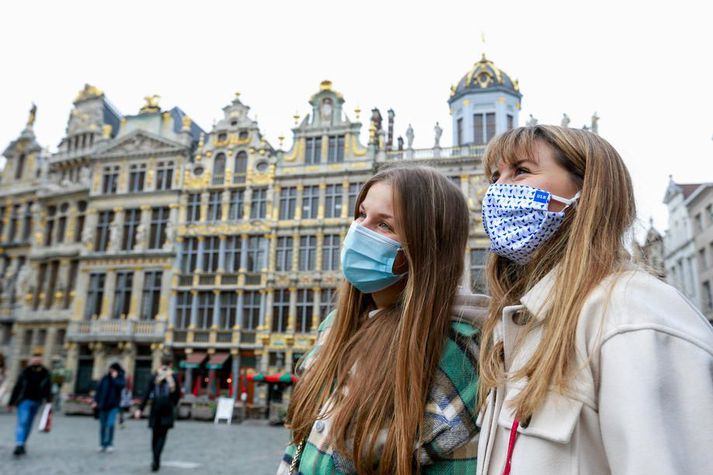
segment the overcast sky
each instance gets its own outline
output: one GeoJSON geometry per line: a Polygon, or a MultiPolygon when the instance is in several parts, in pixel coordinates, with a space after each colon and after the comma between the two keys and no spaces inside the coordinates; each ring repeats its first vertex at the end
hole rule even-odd
{"type": "Polygon", "coordinates": [[[652,215],[659,230],[667,228],[667,213],[662,201],[670,173],[677,182],[713,181],[713,82],[711,9],[702,1],[667,2],[665,6],[651,6],[660,2],[550,1],[429,2],[426,8],[413,1],[194,1],[87,1],[0,2],[0,81],[0,146],[4,146],[20,134],[33,101],[38,107],[35,129],[39,142],[54,151],[63,134],[75,94],[87,83],[100,87],[122,114],[136,114],[146,95],[159,94],[163,109],[179,106],[207,131],[237,90],[270,142],[276,147],[279,134],[287,135],[285,146],[291,146],[292,115],[309,113],[308,99],[326,78],[344,95],[346,111],[353,120],[353,109],[360,105],[364,122],[371,107],[396,110],[396,134],[402,136],[409,122],[415,130],[415,147],[432,147],[435,121],[444,127],[443,145],[450,145],[451,124],[447,103],[450,85],[457,82],[485,52],[497,66],[519,81],[523,95],[520,126],[531,113],[542,123],[559,124],[564,111],[572,118],[571,126],[582,127],[596,110],[601,134],[620,151],[633,177],[642,227],[652,215]]]}

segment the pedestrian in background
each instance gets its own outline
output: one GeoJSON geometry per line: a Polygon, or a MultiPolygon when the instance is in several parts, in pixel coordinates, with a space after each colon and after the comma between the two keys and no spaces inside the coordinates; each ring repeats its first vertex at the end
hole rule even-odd
{"type": "Polygon", "coordinates": [[[97,386],[92,407],[97,411],[100,424],[100,443],[99,452],[114,452],[113,441],[115,424],[121,400],[121,392],[125,385],[124,369],[116,362],[110,365],[108,373],[102,378],[97,386]]]}
{"type": "Polygon", "coordinates": [[[119,423],[121,428],[125,427],[124,426],[124,418],[125,412],[129,411],[132,404],[133,395],[131,387],[131,379],[127,376],[125,385],[121,392],[121,396],[119,416],[119,423]]]}
{"type": "Polygon", "coordinates": [[[713,460],[713,329],[702,315],[677,290],[634,265],[624,243],[636,217],[634,195],[629,172],[616,150],[598,134],[570,128],[538,125],[510,130],[490,141],[483,160],[485,172],[492,182],[482,201],[483,225],[491,243],[487,274],[492,301],[482,333],[480,359],[480,434],[477,473],[485,475],[516,474],[711,474],[713,460]]]}
{"type": "Polygon", "coordinates": [[[149,400],[151,400],[151,404],[148,422],[152,432],[152,452],[153,458],[151,466],[153,472],[159,470],[161,454],[166,441],[168,430],[174,426],[176,407],[180,398],[180,389],[176,383],[176,379],[172,370],[173,361],[171,355],[164,355],[161,360],[161,366],[154,374],[150,381],[140,406],[134,413],[135,418],[140,418],[149,400]]]}
{"type": "Polygon", "coordinates": [[[16,447],[13,453],[18,456],[26,453],[26,443],[31,431],[33,422],[43,400],[49,403],[52,399],[51,390],[50,372],[42,364],[42,356],[34,355],[30,360],[27,367],[22,371],[13,389],[10,400],[9,406],[17,406],[16,441],[16,447]]]}

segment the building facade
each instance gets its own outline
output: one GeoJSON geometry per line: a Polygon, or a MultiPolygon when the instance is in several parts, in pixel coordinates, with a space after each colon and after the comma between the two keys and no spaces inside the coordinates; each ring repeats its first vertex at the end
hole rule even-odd
{"type": "Polygon", "coordinates": [[[483,271],[488,243],[480,219],[480,202],[489,184],[481,169],[484,146],[493,136],[517,125],[521,96],[517,82],[484,57],[452,88],[448,99],[454,130],[453,146],[441,146],[442,127],[435,123],[433,148],[413,149],[414,129],[405,130],[406,140],[395,136],[395,113],[389,109],[385,124],[379,109],[372,109],[368,122],[368,143],[361,144],[360,109],[348,115],[344,96],[325,80],[308,100],[310,112],[296,116],[290,149],[268,143],[238,93],[223,109],[221,119],[206,133],[178,107],[163,111],[154,95],[135,115],[121,115],[98,88],[87,85],[75,100],[65,136],[54,154],[43,153],[33,135],[34,111],[22,135],[5,150],[7,160],[0,189],[2,284],[0,347],[14,376],[32,352],[42,352],[46,362],[63,375],[63,393],[87,394],[112,361],[120,361],[137,387],[142,387],[163,352],[173,352],[186,397],[246,392],[249,402],[278,397],[282,386],[255,385],[248,374],[290,372],[298,359],[314,344],[317,326],[333,307],[341,279],[340,246],[354,217],[354,204],[363,183],[381,168],[395,164],[435,166],[462,189],[472,214],[464,279],[476,290],[484,291],[483,271]]]}

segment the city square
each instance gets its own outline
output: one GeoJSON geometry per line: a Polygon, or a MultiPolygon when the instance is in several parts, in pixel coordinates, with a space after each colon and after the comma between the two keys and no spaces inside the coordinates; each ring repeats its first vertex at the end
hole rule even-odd
{"type": "MultiPolygon", "coordinates": [[[[14,415],[3,412],[0,416],[0,472],[4,475],[62,475],[102,473],[116,475],[128,475],[149,473],[150,457],[150,433],[145,420],[126,419],[123,428],[116,427],[115,440],[115,451],[111,453],[98,453],[98,421],[86,416],[62,416],[54,418],[52,431],[48,434],[34,432],[29,439],[27,458],[12,458],[14,415]]],[[[207,422],[179,421],[174,429],[170,431],[163,456],[161,472],[175,475],[192,473],[223,474],[274,475],[288,439],[287,431],[280,427],[270,426],[264,421],[251,421],[240,424],[215,424],[207,422]]]]}

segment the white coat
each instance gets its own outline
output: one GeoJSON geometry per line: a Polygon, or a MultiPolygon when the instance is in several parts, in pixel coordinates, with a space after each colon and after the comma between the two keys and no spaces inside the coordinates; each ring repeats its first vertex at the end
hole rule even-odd
{"type": "MultiPolygon", "coordinates": [[[[674,288],[633,267],[626,271],[609,277],[593,291],[586,301],[579,317],[572,368],[577,370],[568,393],[562,394],[552,389],[526,428],[519,427],[512,457],[511,474],[568,474],[687,474],[713,474],[713,326],[674,288]]],[[[514,398],[525,385],[508,377],[506,382],[490,393],[481,414],[477,474],[503,474],[514,415],[508,401],[514,398]]],[[[504,343],[504,369],[510,375],[526,363],[541,340],[542,328],[538,327],[525,336],[519,351],[512,351],[523,328],[519,312],[526,309],[534,318],[541,319],[554,285],[554,270],[520,299],[522,304],[505,308],[494,338],[504,343]]]]}

